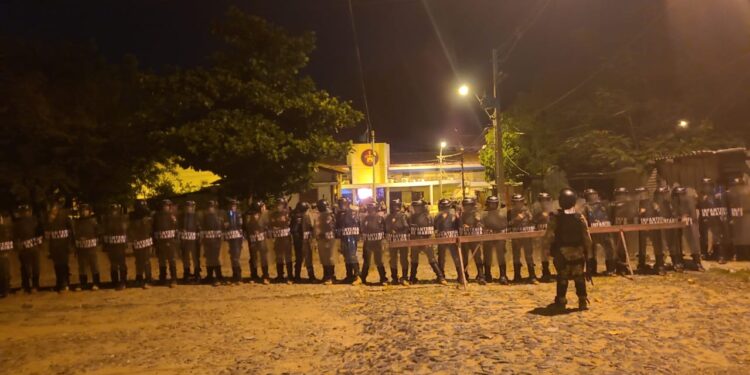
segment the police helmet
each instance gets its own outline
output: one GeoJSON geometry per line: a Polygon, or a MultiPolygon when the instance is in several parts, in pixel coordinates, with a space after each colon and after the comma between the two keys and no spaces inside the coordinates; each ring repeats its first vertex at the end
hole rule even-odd
{"type": "Polygon", "coordinates": [[[656,193],[663,194],[667,194],[670,192],[670,188],[667,186],[659,186],[655,191],[656,193]]]}
{"type": "Polygon", "coordinates": [[[289,204],[288,203],[285,197],[280,197],[276,199],[276,206],[280,206],[280,205],[285,207],[289,204]]]}
{"type": "Polygon", "coordinates": [[[463,207],[474,206],[476,205],[476,199],[472,197],[466,197],[462,200],[461,204],[463,207]]]}
{"type": "Polygon", "coordinates": [[[250,202],[248,210],[253,213],[259,213],[265,205],[263,201],[257,200],[253,200],[255,201],[250,202]]]}
{"type": "Polygon", "coordinates": [[[339,198],[337,203],[338,203],[339,208],[343,208],[350,204],[352,202],[346,197],[342,197],[340,198],[339,198]]]}
{"type": "Polygon", "coordinates": [[[548,201],[552,199],[551,195],[549,193],[545,192],[541,192],[537,195],[537,199],[540,201],[548,201]]]}
{"type": "Polygon", "coordinates": [[[414,207],[422,207],[426,206],[426,202],[425,201],[421,199],[417,199],[417,200],[412,201],[411,206],[414,207]]]}
{"type": "Polygon", "coordinates": [[[184,203],[185,207],[194,207],[196,204],[196,202],[191,200],[189,200],[184,203]]]}
{"type": "Polygon", "coordinates": [[[441,199],[440,199],[438,203],[438,209],[440,210],[444,210],[449,209],[452,205],[451,201],[445,198],[441,199]]]}
{"type": "Polygon", "coordinates": [[[521,194],[513,194],[511,197],[511,201],[514,202],[523,202],[525,201],[525,197],[521,194]]]}
{"type": "Polygon", "coordinates": [[[307,212],[310,208],[310,207],[309,203],[301,201],[296,205],[295,210],[298,212],[303,213],[307,212]]]}
{"type": "Polygon", "coordinates": [[[78,207],[80,214],[81,217],[88,217],[92,215],[93,214],[91,206],[87,203],[80,203],[78,207]],[[84,216],[84,213],[88,213],[86,214],[84,216]]]}
{"type": "Polygon", "coordinates": [[[325,212],[329,211],[329,203],[328,201],[324,199],[320,199],[316,204],[317,210],[320,212],[325,212]]]}
{"type": "Polygon", "coordinates": [[[26,204],[19,204],[16,209],[18,213],[26,213],[31,211],[31,209],[30,205],[26,204]]]}
{"type": "Polygon", "coordinates": [[[218,206],[218,202],[215,200],[210,200],[207,202],[208,208],[217,208],[218,206]]]}
{"type": "Polygon", "coordinates": [[[390,208],[392,212],[398,212],[402,210],[403,204],[401,200],[401,199],[396,198],[398,199],[395,199],[391,200],[391,204],[390,208]]]}
{"type": "Polygon", "coordinates": [[[136,200],[135,205],[136,206],[134,206],[136,210],[148,210],[149,208],[148,203],[146,200],[140,199],[138,200],[136,200]]]}
{"type": "Polygon", "coordinates": [[[641,186],[634,188],[634,192],[639,194],[642,193],[648,192],[647,188],[642,186],[641,186]]]}
{"type": "Polygon", "coordinates": [[[488,208],[492,207],[495,208],[499,207],[500,203],[500,201],[498,197],[493,195],[486,198],[485,205],[488,208]]]}
{"type": "Polygon", "coordinates": [[[619,187],[614,190],[614,194],[617,196],[618,195],[625,195],[629,194],[629,190],[627,188],[623,187],[619,187]]]}
{"type": "Polygon", "coordinates": [[[740,177],[734,177],[729,180],[729,185],[732,186],[744,185],[744,180],[740,177]]]}
{"type": "Polygon", "coordinates": [[[571,188],[565,188],[560,191],[559,195],[559,199],[558,199],[560,207],[564,210],[570,209],[570,208],[574,207],[577,201],[577,194],[571,188]]]}
{"type": "Polygon", "coordinates": [[[228,201],[228,203],[230,207],[235,205],[239,205],[239,201],[238,200],[233,198],[229,198],[228,201]]]}
{"type": "Polygon", "coordinates": [[[168,208],[172,206],[173,204],[173,202],[169,199],[166,199],[162,200],[162,208],[168,208]]]}
{"type": "Polygon", "coordinates": [[[586,188],[583,193],[585,198],[587,198],[592,195],[598,195],[598,193],[595,189],[591,188],[586,188]]]}
{"type": "Polygon", "coordinates": [[[673,194],[679,195],[683,195],[687,194],[687,188],[680,186],[676,187],[675,187],[673,191],[673,194]]]}
{"type": "Polygon", "coordinates": [[[369,200],[365,205],[366,210],[377,210],[378,208],[378,207],[377,203],[372,200],[369,200]]]}
{"type": "Polygon", "coordinates": [[[704,177],[703,179],[702,177],[701,183],[704,185],[713,185],[714,183],[713,179],[709,177],[704,177]]]}
{"type": "Polygon", "coordinates": [[[120,213],[122,210],[122,206],[118,203],[112,203],[109,205],[109,209],[111,213],[120,213]]]}

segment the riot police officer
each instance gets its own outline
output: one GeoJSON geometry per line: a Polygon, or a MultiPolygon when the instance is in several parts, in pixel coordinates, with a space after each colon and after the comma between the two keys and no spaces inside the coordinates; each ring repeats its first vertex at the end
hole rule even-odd
{"type": "MultiPolygon", "coordinates": [[[[635,203],[628,188],[620,187],[614,190],[615,199],[612,208],[615,225],[624,225],[637,224],[638,218],[638,211],[635,203]]],[[[626,245],[621,241],[617,241],[617,272],[623,275],[627,273],[630,267],[627,263],[628,256],[626,254],[626,245]]],[[[626,235],[626,240],[630,237],[626,235]]]]}
{"type": "Polygon", "coordinates": [[[10,291],[10,263],[9,258],[10,254],[14,249],[12,216],[8,212],[0,210],[0,298],[6,297],[10,291]]]}
{"type": "MultiPolygon", "coordinates": [[[[535,266],[533,256],[533,242],[531,238],[513,239],[511,243],[513,253],[514,271],[514,282],[521,282],[521,253],[522,249],[525,259],[529,275],[529,282],[534,284],[538,283],[535,272],[535,266]]],[[[511,198],[511,208],[509,218],[509,227],[512,232],[532,232],[536,230],[531,213],[526,204],[524,196],[520,194],[514,194],[511,198]]]]}
{"type": "Polygon", "coordinates": [[[336,223],[341,246],[341,250],[345,260],[347,275],[345,281],[354,285],[357,285],[361,283],[359,272],[359,265],[357,255],[357,241],[359,234],[359,220],[358,213],[351,208],[351,203],[347,197],[341,197],[338,202],[338,210],[336,214],[336,223]]]}
{"type": "Polygon", "coordinates": [[[200,218],[201,238],[201,244],[204,251],[207,272],[206,281],[214,286],[218,286],[225,281],[222,272],[220,258],[221,242],[223,231],[223,219],[218,210],[218,203],[214,200],[210,200],[207,205],[200,218]]]}
{"type": "Polygon", "coordinates": [[[250,280],[253,282],[259,279],[258,268],[259,264],[261,268],[262,283],[266,285],[270,283],[269,268],[268,264],[269,256],[269,249],[266,243],[266,233],[268,230],[268,218],[265,212],[265,205],[263,201],[257,200],[253,200],[250,204],[243,221],[245,235],[247,240],[250,253],[250,258],[249,262],[250,270],[250,280]]]}
{"type": "MultiPolygon", "coordinates": [[[[460,236],[476,236],[482,234],[482,224],[481,215],[476,206],[476,200],[472,197],[466,197],[461,201],[462,211],[460,218],[460,236]]],[[[463,259],[462,260],[465,268],[464,277],[468,278],[468,265],[469,257],[472,255],[477,269],[477,275],[476,280],[478,284],[482,285],[486,284],[484,272],[484,263],[482,257],[483,253],[479,251],[480,242],[471,242],[469,243],[463,243],[461,247],[463,259]]]]}
{"type": "MultiPolygon", "coordinates": [[[[414,200],[411,205],[413,212],[409,219],[412,239],[421,239],[430,238],[434,232],[434,224],[433,219],[428,211],[427,204],[423,199],[414,200]]],[[[436,276],[437,283],[445,284],[445,280],[440,270],[436,260],[432,246],[414,246],[410,248],[411,266],[409,282],[413,284],[418,281],[417,274],[418,270],[420,253],[424,253],[428,260],[428,262],[436,276]]]]}
{"type": "Polygon", "coordinates": [[[318,217],[313,222],[314,235],[317,241],[317,245],[320,259],[323,269],[323,276],[322,281],[324,285],[331,285],[335,280],[335,252],[334,254],[336,224],[334,215],[331,211],[328,201],[322,199],[317,202],[318,217]]]}
{"type": "Polygon", "coordinates": [[[153,247],[153,219],[148,204],[145,200],[137,200],[134,209],[130,216],[129,235],[132,245],[135,261],[136,275],[135,280],[137,285],[144,289],[148,289],[152,280],[152,272],[150,259],[153,247]]]}
{"type": "Polygon", "coordinates": [[[309,282],[316,281],[313,267],[312,240],[312,224],[309,212],[310,207],[309,203],[300,201],[295,208],[292,215],[291,230],[295,255],[295,259],[294,278],[295,282],[301,282],[301,270],[304,263],[307,273],[309,282]]]}
{"type": "MultiPolygon", "coordinates": [[[[509,282],[507,275],[506,246],[506,240],[483,241],[483,249],[485,265],[485,273],[488,282],[492,280],[491,273],[493,252],[497,259],[499,270],[499,283],[506,286],[509,282]]],[[[483,233],[488,234],[494,234],[507,232],[508,223],[507,210],[500,210],[500,199],[496,196],[491,196],[486,199],[485,206],[486,213],[482,219],[483,227],[483,233]]]]}
{"type": "MultiPolygon", "coordinates": [[[[654,270],[663,275],[663,262],[664,252],[662,236],[662,232],[658,230],[652,230],[650,231],[639,231],[639,246],[637,271],[642,274],[646,274],[650,273],[654,270]],[[647,243],[650,241],[653,248],[655,260],[654,268],[652,269],[647,265],[646,261],[647,243]]],[[[651,196],[647,188],[643,187],[637,187],[634,191],[638,208],[638,219],[641,224],[656,224],[663,223],[664,219],[655,200],[651,196]]]]}
{"type": "MultiPolygon", "coordinates": [[[[698,215],[696,211],[696,199],[688,191],[686,187],[676,187],[673,193],[676,198],[676,203],[677,215],[686,226],[682,230],[682,236],[683,242],[687,244],[693,261],[695,266],[698,271],[704,271],[701,261],[701,252],[699,240],[698,215]]],[[[681,271],[682,267],[682,250],[680,250],[678,257],[680,263],[674,266],[677,271],[681,271]]]]}
{"type": "MultiPolygon", "coordinates": [[[[547,226],[551,215],[554,214],[554,210],[552,206],[552,198],[550,194],[545,192],[540,192],[537,196],[537,204],[534,209],[533,216],[533,222],[537,231],[546,231],[547,226]]],[[[549,257],[550,256],[548,247],[540,246],[540,256],[542,267],[542,276],[540,281],[546,283],[552,281],[552,277],[549,266],[550,266],[549,257]]]]}
{"type": "MultiPolygon", "coordinates": [[[[584,191],[584,196],[586,200],[583,214],[588,223],[592,227],[609,227],[612,225],[610,215],[609,204],[601,200],[597,191],[589,188],[584,191]]],[[[614,274],[616,266],[615,247],[612,234],[608,233],[591,234],[593,243],[592,248],[592,256],[587,267],[591,275],[597,275],[597,262],[596,253],[597,245],[603,248],[605,259],[606,275],[610,276],[614,274]]]]}
{"type": "Polygon", "coordinates": [[[127,244],[127,221],[125,217],[122,213],[122,208],[120,204],[114,203],[109,206],[107,214],[103,216],[102,225],[102,236],[103,248],[109,259],[110,265],[110,279],[112,283],[112,287],[118,290],[122,290],[126,287],[127,279],[127,267],[125,255],[127,244]]]}
{"type": "Polygon", "coordinates": [[[56,284],[55,289],[59,292],[65,292],[69,290],[69,279],[70,275],[69,262],[70,250],[72,247],[72,222],[68,212],[65,208],[65,199],[60,196],[51,206],[46,218],[44,225],[44,236],[48,244],[49,253],[53,262],[56,279],[56,284]]]}
{"type": "Polygon", "coordinates": [[[727,193],[727,200],[729,212],[732,243],[736,254],[737,260],[746,260],[750,259],[750,188],[742,177],[736,177],[730,180],[730,187],[727,193]]]}
{"type": "Polygon", "coordinates": [[[195,283],[199,283],[201,279],[200,243],[199,240],[200,227],[196,213],[196,203],[193,201],[188,201],[184,203],[183,210],[179,217],[178,222],[181,256],[183,267],[183,281],[188,284],[192,279],[195,283]],[[193,267],[193,273],[191,276],[191,262],[193,267]]]}
{"type": "Polygon", "coordinates": [[[224,231],[223,236],[228,245],[230,258],[232,269],[232,283],[235,285],[239,285],[242,280],[242,275],[240,259],[243,239],[242,228],[243,228],[242,217],[238,210],[238,201],[230,198],[228,210],[226,212],[224,223],[224,231]]]}
{"type": "Polygon", "coordinates": [[[276,206],[269,216],[269,229],[271,237],[274,241],[274,250],[276,259],[277,277],[276,282],[283,282],[292,283],[293,279],[292,246],[291,232],[290,228],[291,220],[291,216],[286,199],[282,197],[277,199],[276,206]],[[284,269],[285,265],[287,270],[288,280],[284,276],[284,269]]]}
{"type": "MultiPolygon", "coordinates": [[[[459,237],[460,219],[456,213],[452,212],[453,204],[450,200],[443,198],[438,203],[438,207],[439,211],[437,215],[434,219],[434,223],[435,233],[437,238],[455,238],[459,237]]],[[[447,253],[449,252],[452,258],[457,274],[457,279],[459,283],[464,283],[465,275],[461,266],[457,245],[454,243],[438,244],[438,264],[440,273],[444,275],[445,266],[447,253]]]]}
{"type": "Polygon", "coordinates": [[[725,263],[729,256],[728,251],[728,247],[725,242],[725,234],[727,227],[728,218],[724,194],[716,186],[712,179],[707,177],[702,179],[702,184],[698,199],[700,240],[702,252],[705,256],[708,256],[708,235],[710,234],[712,242],[711,249],[711,256],[717,259],[720,264],[725,263]]]}
{"type": "Polygon", "coordinates": [[[17,210],[18,214],[17,220],[14,226],[15,234],[15,238],[18,244],[19,254],[21,268],[22,288],[28,293],[36,293],[39,288],[40,266],[40,251],[43,240],[43,234],[42,229],[30,206],[26,205],[19,205],[17,210]]]}
{"type": "Polygon", "coordinates": [[[167,284],[167,267],[169,268],[170,280],[168,285],[171,289],[177,286],[177,279],[176,252],[179,245],[177,241],[177,219],[173,212],[173,204],[170,200],[166,199],[162,201],[161,209],[154,214],[153,227],[154,225],[154,235],[159,266],[159,280],[161,284],[167,284]]]}
{"type": "MultiPolygon", "coordinates": [[[[391,201],[390,212],[386,217],[385,223],[386,229],[386,233],[389,244],[398,241],[407,241],[409,238],[410,228],[407,215],[403,211],[403,205],[401,199],[394,199],[391,201]]],[[[389,259],[392,278],[392,284],[396,285],[400,282],[404,285],[408,285],[408,274],[409,266],[408,253],[409,249],[406,247],[389,247],[389,259]],[[400,260],[402,271],[402,276],[399,280],[398,273],[398,264],[400,260]]]]}
{"type": "MultiPolygon", "coordinates": [[[[661,243],[662,252],[656,255],[655,272],[660,275],[666,274],[664,258],[666,252],[668,252],[674,266],[681,262],[677,253],[679,250],[679,230],[673,229],[660,230],[661,243]]],[[[660,186],[655,191],[653,195],[653,202],[661,220],[665,223],[676,223],[677,221],[672,203],[671,192],[670,188],[666,186],[660,186]]]]}
{"type": "Polygon", "coordinates": [[[92,283],[91,290],[95,291],[99,289],[100,278],[99,271],[97,251],[98,241],[100,231],[98,222],[94,216],[91,207],[85,203],[79,204],[79,217],[73,220],[73,230],[79,270],[79,285],[76,289],[77,292],[87,288],[87,269],[91,271],[92,277],[92,283]]]}
{"type": "Polygon", "coordinates": [[[545,247],[550,247],[557,272],[557,286],[556,295],[553,306],[559,309],[564,309],[567,302],[566,296],[569,280],[573,280],[579,301],[579,311],[588,309],[585,268],[587,261],[592,255],[592,241],[585,218],[574,209],[578,197],[572,189],[563,189],[559,195],[560,210],[549,221],[544,238],[545,247]]]}
{"type": "Polygon", "coordinates": [[[361,221],[361,231],[364,242],[363,245],[363,264],[361,274],[362,283],[366,283],[368,273],[373,257],[380,277],[380,284],[383,285],[387,283],[387,279],[385,267],[383,261],[383,242],[385,230],[385,219],[379,214],[377,204],[371,201],[366,204],[367,214],[361,221]]]}

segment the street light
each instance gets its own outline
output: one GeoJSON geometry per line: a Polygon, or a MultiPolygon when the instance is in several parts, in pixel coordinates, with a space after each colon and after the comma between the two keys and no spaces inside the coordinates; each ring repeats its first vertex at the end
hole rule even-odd
{"type": "Polygon", "coordinates": [[[464,84],[458,88],[458,94],[461,96],[466,96],[468,95],[470,91],[468,85],[464,84]]]}
{"type": "Polygon", "coordinates": [[[440,150],[438,158],[439,162],[439,198],[442,199],[443,197],[443,158],[444,160],[443,154],[443,150],[447,145],[446,141],[441,141],[440,144],[440,150]]]}
{"type": "Polygon", "coordinates": [[[686,129],[689,127],[689,121],[685,120],[686,119],[683,119],[679,120],[677,125],[678,125],[679,128],[686,129]]]}

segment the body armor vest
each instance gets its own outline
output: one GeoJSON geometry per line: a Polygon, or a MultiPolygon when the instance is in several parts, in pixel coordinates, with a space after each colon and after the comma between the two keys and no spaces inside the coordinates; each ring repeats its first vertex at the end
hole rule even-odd
{"type": "Polygon", "coordinates": [[[507,231],[508,223],[507,215],[503,213],[500,209],[496,209],[487,211],[483,219],[483,230],[489,233],[503,233],[507,231]]]}
{"type": "Polygon", "coordinates": [[[317,237],[320,239],[335,239],[335,234],[336,226],[334,216],[331,212],[321,212],[318,217],[315,224],[316,226],[317,237]]]}
{"type": "Polygon", "coordinates": [[[0,223],[0,255],[9,251],[13,250],[14,246],[13,239],[13,225],[11,221],[10,217],[4,217],[0,223]]]}
{"type": "Polygon", "coordinates": [[[53,219],[46,219],[44,237],[49,241],[51,246],[67,246],[72,236],[70,225],[71,225],[67,210],[59,209],[57,216],[53,219]]]}
{"type": "Polygon", "coordinates": [[[199,237],[199,228],[197,215],[194,213],[183,213],[179,219],[179,236],[180,240],[185,241],[196,241],[199,237]]]}
{"type": "Polygon", "coordinates": [[[263,214],[259,213],[252,213],[248,212],[245,216],[244,225],[245,234],[249,242],[259,242],[265,240],[265,235],[268,229],[266,223],[264,219],[263,214]]]}
{"type": "Polygon", "coordinates": [[[385,227],[387,235],[389,241],[407,241],[410,231],[410,227],[407,216],[404,212],[397,212],[395,213],[391,213],[386,216],[385,223],[385,227]]]}
{"type": "Polygon", "coordinates": [[[84,249],[96,247],[98,243],[98,221],[93,217],[89,217],[85,218],[79,218],[74,221],[75,244],[77,248],[84,249]]]}
{"type": "Polygon", "coordinates": [[[280,210],[275,210],[270,214],[269,219],[269,233],[271,238],[281,238],[290,236],[291,233],[290,226],[291,221],[289,209],[280,210]]]}
{"type": "Polygon", "coordinates": [[[351,209],[352,208],[349,208],[338,211],[336,218],[336,222],[340,236],[354,236],[359,235],[359,225],[358,214],[351,209]]]}
{"type": "Polygon", "coordinates": [[[125,245],[127,241],[126,238],[127,225],[125,217],[119,214],[115,215],[109,215],[104,217],[102,225],[102,240],[105,245],[125,245]]]}
{"type": "Polygon", "coordinates": [[[175,216],[168,212],[159,211],[155,214],[154,219],[154,237],[157,242],[173,240],[177,238],[177,222],[175,216]]]}
{"type": "Polygon", "coordinates": [[[642,224],[654,224],[663,223],[664,221],[663,217],[662,217],[654,200],[648,199],[639,200],[639,222],[642,224]]]}
{"type": "Polygon", "coordinates": [[[376,213],[377,214],[369,214],[365,216],[362,222],[362,235],[364,240],[369,241],[379,241],[384,238],[385,224],[384,218],[376,213]]]}
{"type": "Polygon", "coordinates": [[[459,220],[457,216],[449,211],[440,211],[434,220],[434,225],[436,232],[437,230],[436,236],[440,238],[456,238],[459,234],[459,220]]]}
{"type": "Polygon", "coordinates": [[[608,211],[608,204],[603,201],[588,203],[585,207],[586,219],[591,227],[607,227],[612,225],[610,215],[608,211]]]}
{"type": "Polygon", "coordinates": [[[225,240],[237,240],[243,238],[242,231],[242,220],[241,216],[238,211],[232,210],[228,210],[226,213],[224,234],[223,235],[225,240]]]}
{"type": "Polygon", "coordinates": [[[416,212],[409,217],[409,219],[411,230],[411,235],[416,236],[419,238],[427,238],[431,236],[434,232],[433,221],[429,213],[425,209],[416,212]]]}
{"type": "Polygon", "coordinates": [[[699,213],[701,221],[716,220],[724,220],[728,215],[723,195],[719,193],[714,194],[702,194],[699,199],[698,205],[699,213]]]}
{"type": "Polygon", "coordinates": [[[217,212],[211,212],[205,211],[202,216],[202,219],[200,224],[201,232],[201,237],[204,239],[216,241],[221,239],[222,236],[223,222],[221,218],[217,212]]]}
{"type": "Polygon", "coordinates": [[[527,207],[524,206],[523,208],[512,208],[510,214],[510,227],[512,231],[517,232],[527,232],[536,230],[535,226],[532,220],[531,214],[527,207]]]}
{"type": "Polygon", "coordinates": [[[573,214],[568,214],[561,212],[555,215],[556,224],[555,231],[555,242],[558,247],[579,247],[583,246],[584,242],[582,235],[582,227],[583,223],[581,215],[577,213],[573,214]]]}

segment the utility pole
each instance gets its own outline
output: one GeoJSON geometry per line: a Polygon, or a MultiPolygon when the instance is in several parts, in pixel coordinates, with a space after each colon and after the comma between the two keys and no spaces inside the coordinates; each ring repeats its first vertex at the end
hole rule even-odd
{"type": "Polygon", "coordinates": [[[505,185],[504,168],[503,143],[501,121],[500,100],[498,87],[501,79],[499,70],[498,49],[492,49],[492,70],[493,92],[493,104],[492,121],[494,129],[495,155],[495,177],[497,194],[500,199],[504,200],[505,185]]]}
{"type": "Polygon", "coordinates": [[[460,158],[461,174],[461,179],[462,195],[462,199],[466,198],[465,182],[464,163],[464,148],[462,147],[460,148],[460,152],[461,160],[460,158]]]}
{"type": "Polygon", "coordinates": [[[379,160],[379,155],[376,154],[375,147],[375,134],[374,130],[371,130],[370,134],[371,146],[371,150],[373,159],[372,168],[372,198],[374,203],[377,203],[376,176],[376,165],[379,160]]]}

